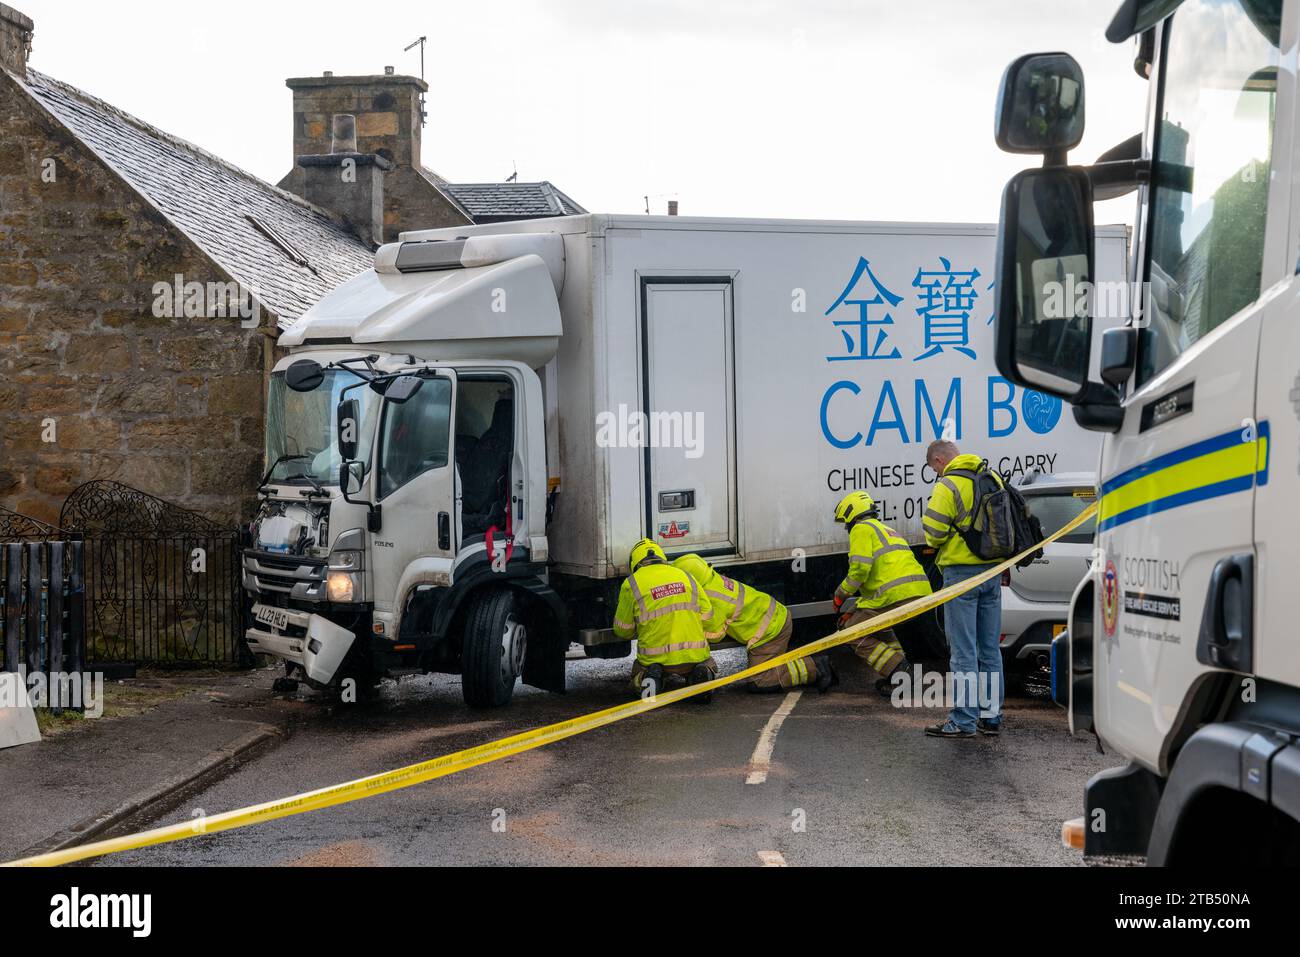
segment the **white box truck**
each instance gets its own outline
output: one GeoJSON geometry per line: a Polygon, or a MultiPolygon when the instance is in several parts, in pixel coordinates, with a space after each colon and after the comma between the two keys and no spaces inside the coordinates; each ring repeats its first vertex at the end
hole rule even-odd
{"type": "MultiPolygon", "coordinates": [[[[377,252],[375,265],[323,299],[279,339],[290,352],[274,368],[268,397],[267,472],[244,560],[244,583],[254,603],[250,648],[279,657],[314,684],[423,671],[460,672],[467,702],[487,706],[508,702],[517,681],[561,691],[571,642],[602,658],[631,653],[608,629],[631,545],[650,536],[672,554],[696,551],[788,604],[799,620],[830,613],[829,597],[843,574],[847,542],[831,511],[844,492],[864,488],[882,502],[884,518],[919,546],[920,516],[934,478],[923,463],[926,444],[945,433],[1004,472],[1082,470],[1096,461],[1097,439],[1075,426],[1058,399],[1011,385],[992,365],[994,226],[790,221],[587,215],[521,223],[409,233],[377,252]]],[[[1126,269],[1126,229],[1098,230],[1100,267],[1119,279],[1126,269]]]]}

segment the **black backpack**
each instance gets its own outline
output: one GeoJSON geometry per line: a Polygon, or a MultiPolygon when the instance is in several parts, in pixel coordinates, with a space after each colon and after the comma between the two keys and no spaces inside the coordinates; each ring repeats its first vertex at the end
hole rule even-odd
{"type": "MultiPolygon", "coordinates": [[[[1040,521],[1030,510],[1023,496],[1009,482],[1009,477],[1000,478],[983,460],[978,470],[955,469],[949,474],[965,476],[972,481],[973,489],[971,519],[967,528],[958,530],[970,550],[978,557],[987,561],[999,561],[1009,558],[1043,540],[1043,534],[1040,521]]],[[[1042,556],[1043,550],[1039,548],[1018,562],[1016,567],[1023,568],[1042,556]]]]}

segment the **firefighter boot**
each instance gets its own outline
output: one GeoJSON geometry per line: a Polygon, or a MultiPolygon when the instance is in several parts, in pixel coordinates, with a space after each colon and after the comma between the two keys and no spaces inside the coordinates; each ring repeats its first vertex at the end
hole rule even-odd
{"type": "Polygon", "coordinates": [[[824,694],[839,683],[839,679],[828,654],[814,656],[812,660],[815,666],[817,677],[815,687],[819,694],[824,694]]]}
{"type": "Polygon", "coordinates": [[[648,666],[644,671],[641,681],[642,697],[653,698],[666,691],[667,676],[662,665],[656,663],[648,666]]]}
{"type": "MultiPolygon", "coordinates": [[[[687,686],[692,686],[709,682],[713,680],[715,676],[714,672],[704,662],[695,666],[688,675],[686,679],[687,686]]],[[[711,702],[713,697],[713,690],[694,696],[694,700],[701,704],[707,704],[711,702]]]]}
{"type": "Polygon", "coordinates": [[[896,668],[891,671],[889,676],[879,679],[875,684],[875,689],[881,696],[892,700],[895,688],[894,676],[898,674],[906,675],[909,665],[906,659],[902,659],[896,668]]]}

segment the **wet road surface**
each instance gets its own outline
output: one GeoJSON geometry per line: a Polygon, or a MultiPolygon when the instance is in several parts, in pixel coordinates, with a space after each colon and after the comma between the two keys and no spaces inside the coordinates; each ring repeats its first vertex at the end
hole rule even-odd
{"type": "MultiPolygon", "coordinates": [[[[951,741],[923,737],[921,728],[942,716],[934,709],[896,708],[857,681],[828,693],[757,695],[726,688],[708,706],[684,702],[537,750],[382,796],[251,827],[111,856],[99,865],[615,865],[1076,864],[1079,856],[1059,846],[1060,823],[1081,813],[1082,788],[1089,776],[1117,761],[1098,753],[1091,739],[1069,737],[1063,712],[1043,699],[1008,698],[1006,732],[1000,737],[951,741]]],[[[629,661],[592,661],[571,664],[569,693],[561,697],[521,687],[510,709],[487,712],[466,709],[455,676],[429,676],[386,683],[376,702],[344,706],[305,690],[282,704],[296,712],[293,731],[284,743],[198,794],[157,823],[225,811],[395,768],[625,701],[629,661]]],[[[718,655],[725,672],[740,669],[744,656],[736,650],[718,655]]]]}

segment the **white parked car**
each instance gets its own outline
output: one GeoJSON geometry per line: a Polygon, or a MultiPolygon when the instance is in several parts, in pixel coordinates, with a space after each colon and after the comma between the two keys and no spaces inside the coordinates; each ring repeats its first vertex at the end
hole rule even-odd
{"type": "MultiPolygon", "coordinates": [[[[1076,586],[1089,570],[1096,520],[1089,520],[1066,536],[1044,547],[1044,555],[1028,566],[1002,573],[1002,632],[1000,641],[1009,681],[1013,683],[1019,678],[1044,686],[1050,681],[1050,648],[1052,640],[1065,630],[1069,603],[1076,586]]],[[[1031,472],[1015,483],[1047,535],[1054,533],[1096,500],[1095,474],[1082,472],[1050,474],[1031,472]]]]}

